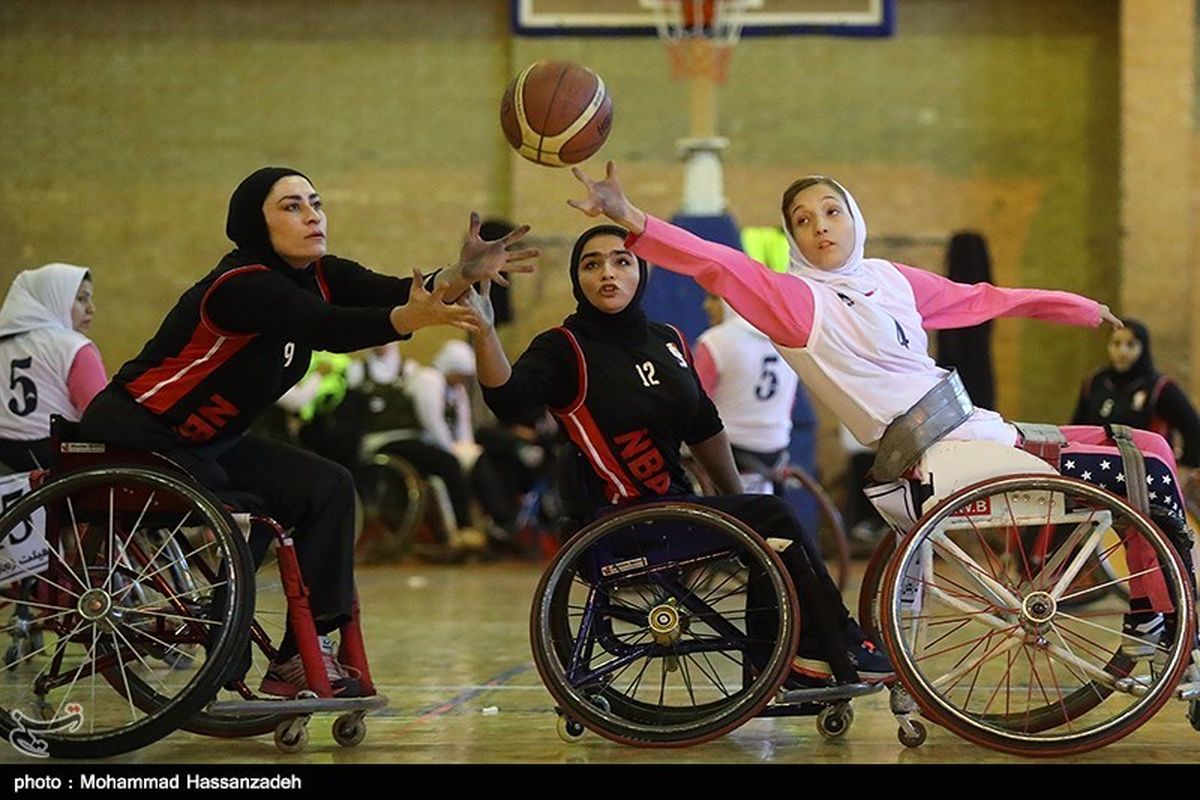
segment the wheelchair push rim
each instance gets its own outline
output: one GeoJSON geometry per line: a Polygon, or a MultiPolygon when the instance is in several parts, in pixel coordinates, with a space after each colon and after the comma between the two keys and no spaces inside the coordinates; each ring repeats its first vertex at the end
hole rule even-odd
{"type": "Polygon", "coordinates": [[[1131,733],[1167,702],[1189,661],[1194,629],[1194,601],[1179,558],[1163,533],[1121,498],[1097,486],[1062,476],[1021,475],[978,483],[953,493],[924,515],[898,547],[887,568],[882,589],[881,622],[886,645],[900,679],[927,717],[969,740],[1000,751],[1029,756],[1058,756],[1099,748],[1131,733]],[[1174,608],[1181,622],[1144,657],[1128,651],[1140,643],[1120,630],[1130,604],[1125,594],[1109,592],[1089,580],[1107,549],[1101,543],[1110,529],[1120,532],[1117,547],[1142,554],[1137,571],[1120,580],[1131,584],[1136,578],[1157,584],[1160,608],[1174,608]],[[1024,548],[1031,528],[1055,544],[1036,558],[1024,548]]]}
{"type": "Polygon", "coordinates": [[[239,529],[217,499],[184,476],[156,467],[113,465],[77,471],[54,479],[21,500],[0,521],[0,538],[40,517],[45,531],[47,567],[28,580],[31,590],[19,596],[16,583],[1,591],[32,609],[44,643],[0,674],[0,734],[54,757],[95,758],[115,755],[147,745],[180,727],[214,696],[247,639],[253,595],[251,556],[239,529]]]}
{"type": "Polygon", "coordinates": [[[684,503],[654,503],[591,524],[570,540],[545,570],[535,595],[531,617],[531,645],[542,681],[566,715],[608,739],[625,744],[656,747],[688,746],[720,737],[758,714],[774,696],[789,668],[800,631],[794,590],[781,560],[760,536],[732,517],[708,508],[684,503]],[[671,543],[690,534],[706,537],[705,551],[673,552],[671,543]]]}

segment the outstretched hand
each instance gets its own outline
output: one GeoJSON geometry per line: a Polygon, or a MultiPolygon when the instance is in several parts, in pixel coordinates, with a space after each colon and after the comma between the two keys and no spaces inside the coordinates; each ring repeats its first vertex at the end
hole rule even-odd
{"type": "Polygon", "coordinates": [[[1111,324],[1115,330],[1124,328],[1124,324],[1119,318],[1112,314],[1108,306],[1101,303],[1100,308],[1100,313],[1102,322],[1107,322],[1111,324]]]}
{"type": "Polygon", "coordinates": [[[480,283],[478,292],[472,285],[457,303],[472,310],[480,324],[480,332],[486,334],[494,329],[495,319],[495,312],[490,296],[491,280],[485,280],[480,283]]]}
{"type": "Polygon", "coordinates": [[[613,161],[607,161],[604,179],[594,180],[587,177],[579,167],[572,167],[572,173],[587,190],[587,197],[582,200],[567,199],[568,204],[590,217],[604,215],[618,224],[637,234],[641,234],[645,230],[646,215],[629,201],[620,184],[616,166],[613,161]]]}
{"type": "Polygon", "coordinates": [[[446,302],[446,294],[449,288],[448,284],[438,284],[431,292],[425,287],[423,274],[418,269],[414,269],[412,282],[407,303],[392,310],[391,320],[395,329],[401,333],[411,333],[421,328],[436,325],[449,325],[474,333],[480,331],[481,321],[474,308],[460,304],[446,302]]]}
{"type": "Polygon", "coordinates": [[[459,262],[450,270],[458,272],[462,279],[471,284],[484,280],[493,280],[504,287],[509,285],[504,273],[529,273],[535,270],[534,260],[541,254],[537,248],[527,248],[516,250],[509,249],[527,235],[531,227],[523,224],[500,239],[489,241],[482,239],[480,235],[481,222],[478,213],[472,211],[467,236],[460,251],[459,262]]]}

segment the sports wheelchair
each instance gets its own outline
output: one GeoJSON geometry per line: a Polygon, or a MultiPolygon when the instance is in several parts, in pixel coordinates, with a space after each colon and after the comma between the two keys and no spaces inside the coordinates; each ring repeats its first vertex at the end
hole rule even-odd
{"type": "MultiPolygon", "coordinates": [[[[866,490],[897,535],[883,537],[864,574],[858,618],[882,638],[903,686],[923,717],[970,741],[999,751],[1028,756],[1057,756],[1087,751],[1115,742],[1145,723],[1171,698],[1187,701],[1190,724],[1200,731],[1200,651],[1194,650],[1196,622],[1192,582],[1168,535],[1127,500],[1097,485],[1059,474],[1056,460],[992,442],[941,442],[930,447],[909,477],[866,490]],[[1130,611],[1129,585],[1146,580],[1157,611],[1168,612],[1173,620],[1158,643],[1148,643],[1122,632],[1123,616],[1130,611]]],[[[899,718],[901,743],[915,748],[925,740],[925,728],[906,714],[899,718]]],[[[1111,481],[1122,482],[1126,470],[1119,456],[1105,466],[1111,481]]]]}
{"type": "Polygon", "coordinates": [[[673,747],[697,744],[721,736],[756,716],[817,715],[818,730],[827,738],[845,735],[854,719],[850,699],[884,689],[864,684],[780,692],[797,647],[801,621],[795,591],[780,557],[760,535],[733,517],[697,504],[667,501],[644,504],[600,518],[573,534],[544,572],[534,597],[531,619],[531,641],[535,662],[544,683],[557,703],[559,736],[571,742],[590,729],[611,740],[639,746],[673,747]]]}
{"type": "Polygon", "coordinates": [[[334,699],[325,673],[304,585],[289,534],[268,517],[235,513],[166,457],[77,440],[74,425],[54,418],[51,431],[58,462],[30,479],[34,489],[0,516],[0,543],[39,534],[44,543],[21,564],[0,551],[0,566],[9,576],[0,597],[17,610],[3,631],[14,638],[6,668],[0,675],[0,734],[30,754],[69,758],[102,758],[144,747],[179,728],[206,735],[238,738],[272,733],[280,750],[293,753],[305,748],[309,715],[319,711],[340,713],[333,726],[333,738],[343,746],[356,746],[365,736],[364,714],[388,702],[373,690],[355,604],[352,621],[341,630],[339,660],[357,670],[369,697],[334,699]],[[290,700],[261,699],[249,686],[276,654],[270,631],[281,631],[284,614],[292,622],[310,690],[290,700]],[[273,543],[283,597],[267,589],[256,591],[253,546],[261,557],[273,543]]]}

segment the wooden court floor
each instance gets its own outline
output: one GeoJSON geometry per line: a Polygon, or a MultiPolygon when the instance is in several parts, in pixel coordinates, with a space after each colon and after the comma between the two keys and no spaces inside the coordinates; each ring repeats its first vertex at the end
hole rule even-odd
{"type": "MultiPolygon", "coordinates": [[[[833,742],[820,737],[811,718],[755,719],[721,739],[688,749],[654,750],[621,746],[590,733],[572,745],[558,739],[553,704],[532,663],[528,641],[528,607],[542,566],[532,563],[506,562],[438,567],[418,563],[360,568],[358,572],[367,641],[376,683],[390,699],[389,707],[369,718],[366,741],[351,750],[336,745],[330,733],[331,715],[312,718],[308,750],[295,756],[279,753],[269,737],[246,740],[219,740],[178,732],[144,749],[102,763],[116,764],[163,763],[344,764],[735,764],[774,763],[879,764],[1012,763],[1024,760],[982,749],[932,725],[927,743],[915,751],[900,746],[884,693],[855,701],[856,718],[847,736],[833,742]]],[[[1108,748],[1061,760],[1068,763],[1200,763],[1200,735],[1187,724],[1184,704],[1172,702],[1139,731],[1108,748]]],[[[0,751],[0,762],[15,763],[20,757],[5,748],[0,751]]],[[[857,597],[857,578],[847,590],[849,600],[857,597]]]]}

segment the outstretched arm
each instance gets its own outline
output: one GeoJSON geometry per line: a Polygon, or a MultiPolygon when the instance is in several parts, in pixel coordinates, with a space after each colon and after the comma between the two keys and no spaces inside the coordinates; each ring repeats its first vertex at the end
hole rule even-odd
{"type": "Polygon", "coordinates": [[[918,309],[926,329],[939,329],[968,327],[1000,317],[1023,317],[1087,327],[1096,327],[1106,321],[1119,329],[1122,325],[1106,306],[1083,296],[1064,291],[1002,288],[987,283],[961,284],[922,269],[896,264],[897,268],[912,286],[918,309]]]}
{"type": "Polygon", "coordinates": [[[582,200],[568,200],[569,205],[592,217],[604,215],[637,237],[630,242],[633,251],[647,260],[666,269],[693,277],[706,289],[724,299],[744,318],[778,344],[788,347],[806,346],[812,326],[814,303],[810,287],[798,277],[776,273],[738,250],[704,240],[682,229],[648,215],[632,204],[622,190],[615,165],[609,161],[604,179],[593,181],[577,168],[572,171],[587,190],[588,196],[582,200]]]}

